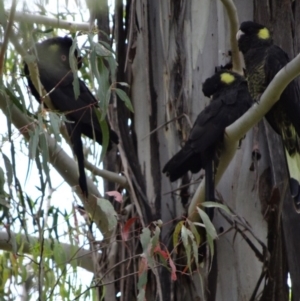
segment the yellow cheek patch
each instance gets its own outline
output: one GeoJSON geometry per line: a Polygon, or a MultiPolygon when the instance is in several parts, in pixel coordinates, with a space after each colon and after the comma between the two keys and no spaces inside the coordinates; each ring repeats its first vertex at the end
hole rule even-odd
{"type": "Polygon", "coordinates": [[[270,33],[268,29],[266,28],[262,28],[264,29],[260,29],[258,33],[258,37],[261,39],[269,39],[270,37],[270,33]]]}
{"type": "Polygon", "coordinates": [[[225,72],[226,73],[222,73],[220,77],[221,77],[221,80],[223,83],[230,84],[235,80],[235,78],[232,74],[225,72]]]}

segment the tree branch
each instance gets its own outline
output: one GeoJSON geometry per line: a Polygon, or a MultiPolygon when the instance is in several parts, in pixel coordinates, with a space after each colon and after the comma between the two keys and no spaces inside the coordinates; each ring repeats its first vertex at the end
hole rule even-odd
{"type": "Polygon", "coordinates": [[[233,70],[241,75],[243,75],[243,59],[241,54],[239,51],[238,45],[236,39],[236,34],[238,31],[239,27],[239,23],[237,11],[235,5],[232,0],[221,0],[227,12],[228,18],[229,18],[230,28],[230,41],[232,54],[232,58],[233,70]]]}
{"type": "MultiPolygon", "coordinates": [[[[97,188],[89,177],[87,177],[87,184],[90,192],[88,199],[84,198],[78,185],[78,172],[77,165],[63,150],[57,143],[55,139],[51,138],[46,132],[44,132],[48,147],[49,157],[49,161],[66,182],[72,187],[75,187],[75,191],[77,195],[83,203],[85,208],[93,218],[93,220],[99,228],[106,239],[110,238],[111,234],[112,234],[117,223],[114,216],[112,216],[107,212],[108,208],[104,210],[99,207],[97,203],[98,200],[101,196],[97,188]]],[[[0,108],[6,116],[8,116],[17,129],[22,133],[27,140],[29,140],[29,131],[34,131],[34,123],[11,102],[6,94],[2,92],[0,95],[0,108]]]]}
{"type": "MultiPolygon", "coordinates": [[[[226,128],[224,140],[224,150],[221,156],[219,165],[216,176],[216,186],[225,171],[236,151],[238,142],[256,123],[260,121],[276,102],[279,100],[280,96],[289,83],[300,74],[300,53],[294,59],[278,72],[261,97],[259,102],[254,104],[245,114],[232,124],[226,128]]],[[[193,197],[188,210],[189,219],[193,221],[198,221],[199,217],[195,208],[204,202],[204,184],[205,180],[204,179],[198,187],[196,192],[193,197]]]]}
{"type": "Polygon", "coordinates": [[[85,167],[89,170],[95,175],[99,176],[107,180],[118,184],[124,188],[129,189],[128,181],[127,180],[125,176],[121,176],[114,172],[108,171],[109,170],[100,169],[93,165],[93,164],[86,160],[85,163],[85,167]]]}
{"type": "MultiPolygon", "coordinates": [[[[57,265],[65,265],[65,264],[75,260],[78,266],[90,272],[94,272],[94,265],[92,259],[92,254],[90,250],[87,250],[77,246],[71,245],[64,243],[51,239],[44,239],[44,243],[48,245],[53,249],[55,244],[57,244],[62,248],[65,253],[66,262],[56,262],[57,265]]],[[[22,253],[27,254],[32,254],[32,249],[35,245],[39,244],[39,240],[37,237],[21,235],[13,233],[8,234],[7,232],[2,231],[0,234],[0,249],[5,251],[12,252],[16,250],[22,249],[22,253]],[[16,240],[16,235],[18,237],[16,240]]]]}
{"type": "MultiPolygon", "coordinates": [[[[58,19],[50,18],[45,16],[30,14],[25,13],[21,12],[16,12],[15,15],[15,21],[28,23],[32,24],[36,23],[37,24],[42,24],[47,26],[51,26],[57,28],[65,29],[71,31],[69,32],[84,31],[90,31],[90,24],[85,22],[72,22],[58,19]]],[[[91,29],[97,31],[97,29],[96,25],[91,29]]],[[[8,16],[10,13],[9,9],[6,13],[8,16]]]]}
{"type": "MultiPolygon", "coordinates": [[[[86,209],[90,213],[97,225],[103,233],[104,237],[108,238],[114,229],[109,229],[109,225],[112,221],[108,214],[101,210],[97,204],[97,198],[102,197],[91,180],[87,178],[88,185],[90,193],[88,200],[84,199],[78,187],[78,177],[76,180],[74,176],[78,176],[77,166],[73,160],[68,156],[62,150],[52,138],[47,135],[49,149],[49,153],[52,152],[52,157],[50,154],[50,162],[61,175],[66,180],[70,186],[76,186],[76,193],[81,199],[86,209]],[[69,159],[60,159],[61,169],[57,161],[59,159],[55,156],[65,156],[69,159]],[[54,148],[50,150],[51,146],[54,148]],[[60,151],[57,151],[59,147],[60,151]]],[[[44,95],[43,100],[46,104],[48,108],[55,109],[47,92],[42,85],[39,78],[39,73],[37,64],[29,59],[27,53],[18,42],[16,37],[12,32],[11,40],[18,52],[22,55],[26,62],[30,73],[30,77],[36,89],[40,95],[44,95]]],[[[122,177],[115,173],[102,171],[98,169],[96,169],[97,174],[109,180],[114,180],[121,185],[126,186],[127,181],[126,177],[122,177]]],[[[25,119],[23,124],[19,126],[15,125],[19,129],[28,126],[30,122],[29,119],[25,119]]],[[[4,100],[3,104],[2,110],[6,110],[6,103],[4,100]]],[[[92,170],[91,164],[87,164],[92,170]]],[[[22,114],[20,110],[18,114],[22,114]]]]}
{"type": "MultiPolygon", "coordinates": [[[[105,179],[105,180],[119,184],[120,186],[124,188],[129,189],[129,185],[126,177],[110,171],[98,168],[87,160],[85,160],[85,168],[86,168],[91,171],[94,175],[99,176],[105,179]]],[[[60,126],[60,131],[62,135],[71,148],[72,149],[70,138],[66,129],[65,125],[60,126]]]]}

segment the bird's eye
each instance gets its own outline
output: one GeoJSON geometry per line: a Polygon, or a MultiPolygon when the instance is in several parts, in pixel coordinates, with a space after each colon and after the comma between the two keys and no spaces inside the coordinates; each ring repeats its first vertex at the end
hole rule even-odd
{"type": "Polygon", "coordinates": [[[62,61],[66,61],[67,58],[66,55],[61,55],[61,59],[62,61]]]}

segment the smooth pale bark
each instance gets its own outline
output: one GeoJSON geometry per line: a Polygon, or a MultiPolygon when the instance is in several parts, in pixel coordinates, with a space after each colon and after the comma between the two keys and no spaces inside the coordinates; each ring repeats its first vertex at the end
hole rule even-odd
{"type": "MultiPolygon", "coordinates": [[[[171,185],[166,175],[158,176],[157,170],[162,168],[169,158],[179,150],[181,142],[187,139],[191,124],[195,121],[196,117],[209,101],[202,93],[201,84],[207,77],[212,75],[216,66],[224,65],[229,62],[229,27],[226,13],[221,1],[183,1],[173,4],[163,1],[137,1],[136,6],[137,17],[140,28],[136,41],[136,54],[132,65],[133,79],[131,84],[132,92],[132,100],[135,106],[135,127],[137,135],[138,154],[147,185],[147,195],[154,213],[158,214],[166,224],[163,229],[165,243],[169,239],[170,221],[178,222],[184,212],[180,199],[169,193],[178,187],[180,180],[171,185]],[[149,136],[150,131],[183,114],[186,116],[161,128],[149,136]],[[159,146],[159,155],[154,151],[159,146]],[[154,184],[160,180],[160,187],[154,184]],[[160,212],[154,209],[162,208],[160,212]]],[[[217,243],[218,255],[217,296],[216,300],[245,300],[251,296],[262,269],[262,265],[256,258],[254,253],[239,235],[235,236],[235,232],[231,232],[221,236],[217,243]]],[[[256,183],[256,175],[248,170],[251,164],[252,136],[250,132],[223,177],[217,189],[229,205],[252,225],[254,234],[264,241],[266,237],[266,224],[261,215],[257,189],[253,189],[256,183]]],[[[241,21],[252,18],[252,4],[247,1],[238,1],[237,6],[241,21]]],[[[217,229],[227,230],[231,226],[217,213],[214,220],[217,229]]],[[[172,284],[164,278],[164,295],[165,301],[172,295],[169,290],[172,284]]],[[[200,285],[196,291],[190,286],[190,299],[201,295],[200,285]]],[[[175,284],[174,292],[180,301],[186,297],[175,284]]],[[[198,184],[191,187],[190,194],[195,191],[198,184]]]]}

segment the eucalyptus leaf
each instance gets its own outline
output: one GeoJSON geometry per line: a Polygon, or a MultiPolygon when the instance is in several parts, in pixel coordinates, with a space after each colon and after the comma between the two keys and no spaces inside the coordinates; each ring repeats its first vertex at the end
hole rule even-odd
{"type": "Polygon", "coordinates": [[[30,135],[29,144],[29,157],[30,159],[34,159],[35,158],[38,145],[39,141],[39,129],[37,126],[33,131],[29,131],[29,137],[30,135]]]}
{"type": "Polygon", "coordinates": [[[100,81],[98,81],[99,87],[97,91],[99,101],[99,105],[102,113],[102,119],[103,121],[106,116],[106,114],[108,107],[110,99],[106,99],[107,93],[107,92],[110,88],[109,77],[109,72],[103,60],[104,59],[99,58],[97,61],[98,64],[97,64],[100,76],[100,81]]]}
{"type": "Polygon", "coordinates": [[[122,101],[124,101],[126,107],[133,113],[134,113],[134,110],[130,100],[128,96],[123,90],[116,88],[115,90],[117,94],[122,101]]]}
{"type": "Polygon", "coordinates": [[[40,156],[38,154],[35,159],[37,169],[39,173],[40,187],[38,188],[42,193],[44,197],[46,186],[46,184],[44,180],[43,172],[43,168],[42,164],[40,160],[40,156]]]}
{"type": "Polygon", "coordinates": [[[159,227],[157,225],[155,228],[154,235],[151,240],[151,242],[152,246],[151,251],[152,252],[154,248],[158,245],[159,245],[159,241],[160,235],[161,232],[159,227]]]}
{"type": "Polygon", "coordinates": [[[196,241],[196,239],[193,232],[188,229],[187,228],[187,233],[190,239],[192,247],[193,253],[193,257],[195,261],[196,265],[198,265],[198,245],[196,241]]]}
{"type": "MultiPolygon", "coordinates": [[[[26,113],[26,109],[25,106],[21,103],[20,103],[19,99],[18,99],[10,88],[5,88],[5,91],[9,98],[15,106],[19,109],[20,109],[20,111],[24,113],[25,111],[26,113]]],[[[31,115],[33,114],[28,114],[31,115]]]]}
{"type": "Polygon", "coordinates": [[[110,56],[112,55],[110,51],[105,47],[102,45],[98,43],[93,42],[93,46],[97,56],[105,57],[110,56]]]}
{"type": "Polygon", "coordinates": [[[97,118],[101,128],[102,136],[102,149],[100,157],[100,162],[102,162],[103,158],[104,158],[108,148],[109,142],[109,129],[106,120],[101,120],[101,115],[100,111],[96,108],[94,108],[97,118]]]}
{"type": "Polygon", "coordinates": [[[0,167],[0,197],[2,194],[2,197],[5,193],[4,189],[5,181],[5,177],[3,169],[0,167]]]}
{"type": "Polygon", "coordinates": [[[116,74],[115,73],[117,67],[117,63],[114,57],[112,56],[107,57],[103,58],[108,62],[109,66],[109,69],[112,74],[116,74]]]}
{"type": "Polygon", "coordinates": [[[204,202],[201,204],[203,207],[210,208],[218,208],[222,209],[227,213],[230,215],[231,213],[228,207],[227,206],[216,202],[212,202],[208,201],[209,202],[204,202]]]}
{"type": "Polygon", "coordinates": [[[191,247],[189,242],[188,229],[183,225],[181,229],[181,236],[184,248],[185,248],[187,258],[187,262],[189,270],[191,270],[191,247]]]}
{"type": "Polygon", "coordinates": [[[104,120],[105,119],[108,106],[110,99],[106,99],[107,93],[107,92],[110,88],[109,77],[109,71],[103,60],[104,56],[97,55],[97,50],[99,54],[99,47],[104,47],[96,43],[92,40],[92,35],[89,35],[89,41],[91,45],[90,63],[91,67],[92,74],[96,79],[99,86],[97,90],[97,96],[99,100],[99,106],[101,110],[102,116],[102,120],[104,120]]]}
{"type": "Polygon", "coordinates": [[[207,214],[201,209],[198,207],[197,206],[198,215],[199,213],[200,217],[204,224],[206,229],[207,234],[211,236],[212,239],[216,239],[218,237],[215,228],[207,214]]]}
{"type": "Polygon", "coordinates": [[[76,49],[77,49],[77,39],[76,36],[73,40],[72,46],[70,47],[69,54],[69,61],[71,69],[73,73],[73,80],[72,85],[73,83],[73,88],[75,96],[75,99],[79,99],[78,98],[80,94],[79,82],[78,75],[77,70],[78,72],[78,64],[77,59],[74,54],[76,49]]]}
{"type": "Polygon", "coordinates": [[[97,204],[103,213],[105,213],[106,217],[107,217],[108,229],[110,231],[116,228],[117,224],[117,214],[112,204],[107,200],[102,198],[98,198],[97,200],[97,204]]]}
{"type": "Polygon", "coordinates": [[[199,233],[196,228],[194,223],[187,219],[188,224],[190,229],[194,236],[195,240],[197,244],[197,246],[199,246],[201,241],[201,238],[199,233]]]}
{"type": "Polygon", "coordinates": [[[48,161],[49,163],[49,151],[47,141],[45,134],[46,133],[42,133],[40,137],[40,145],[42,157],[43,160],[42,161],[43,169],[50,187],[52,187],[51,182],[49,166],[48,161]]]}
{"type": "Polygon", "coordinates": [[[209,235],[207,235],[207,242],[209,247],[211,258],[211,265],[212,263],[212,262],[214,254],[214,243],[213,238],[209,235]]]}
{"type": "MultiPolygon", "coordinates": [[[[53,252],[52,252],[55,262],[66,262],[67,259],[66,254],[61,244],[59,243],[54,243],[53,250],[53,252]]],[[[60,268],[65,268],[63,267],[62,267],[60,268]]]]}
{"type": "Polygon", "coordinates": [[[111,54],[116,54],[114,50],[113,50],[109,44],[103,41],[99,41],[99,43],[105,47],[111,54]]]}
{"type": "Polygon", "coordinates": [[[2,155],[4,162],[5,165],[8,185],[9,187],[12,183],[13,179],[13,168],[11,163],[8,157],[4,154],[2,154],[2,155]]]}
{"type": "Polygon", "coordinates": [[[53,134],[54,134],[55,140],[59,142],[61,141],[60,132],[61,119],[60,118],[57,114],[50,111],[49,113],[48,111],[50,122],[50,128],[53,134]]]}
{"type": "Polygon", "coordinates": [[[180,221],[179,224],[178,222],[173,233],[173,246],[175,249],[178,244],[179,240],[179,234],[181,233],[181,229],[184,224],[184,221],[180,221]]]}
{"type": "Polygon", "coordinates": [[[148,228],[144,228],[142,231],[141,236],[140,234],[140,239],[144,254],[147,250],[150,244],[151,238],[151,233],[149,229],[148,228]]]}

